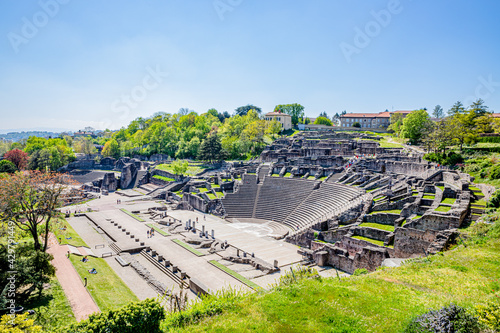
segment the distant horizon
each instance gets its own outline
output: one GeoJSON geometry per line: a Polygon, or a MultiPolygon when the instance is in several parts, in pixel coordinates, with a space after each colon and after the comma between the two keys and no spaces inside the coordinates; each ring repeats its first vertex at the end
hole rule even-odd
{"type": "Polygon", "coordinates": [[[500,11],[500,3],[492,0],[471,3],[465,0],[444,1],[376,0],[361,3],[341,1],[234,1],[222,0],[193,3],[174,1],[136,3],[130,0],[84,1],[45,0],[32,2],[0,2],[0,66],[1,130],[36,128],[56,128],[74,131],[89,126],[99,129],[117,130],[138,117],[148,117],[158,111],[175,113],[181,108],[193,109],[200,114],[212,108],[232,114],[237,107],[249,104],[260,106],[265,114],[279,104],[298,103],[304,106],[307,117],[316,117],[324,111],[330,116],[344,111],[356,113],[375,113],[391,110],[433,109],[438,103],[446,111],[458,100],[468,107],[475,99],[482,98],[492,111],[500,111],[500,44],[496,42],[500,24],[496,14],[500,11]]]}

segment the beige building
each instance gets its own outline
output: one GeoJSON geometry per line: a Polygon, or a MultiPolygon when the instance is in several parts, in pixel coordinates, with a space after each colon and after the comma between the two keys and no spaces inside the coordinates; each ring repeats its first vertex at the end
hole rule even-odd
{"type": "Polygon", "coordinates": [[[353,124],[359,123],[361,128],[373,128],[380,129],[378,128],[386,129],[390,124],[390,119],[392,115],[397,114],[403,114],[404,117],[413,111],[399,110],[391,112],[387,111],[378,113],[348,113],[341,116],[340,123],[341,121],[340,127],[353,127],[353,124]]]}
{"type": "Polygon", "coordinates": [[[287,130],[292,128],[292,118],[290,115],[282,113],[276,112],[270,112],[264,115],[264,119],[268,121],[271,121],[275,119],[279,122],[281,123],[282,127],[283,130],[287,130]]]}

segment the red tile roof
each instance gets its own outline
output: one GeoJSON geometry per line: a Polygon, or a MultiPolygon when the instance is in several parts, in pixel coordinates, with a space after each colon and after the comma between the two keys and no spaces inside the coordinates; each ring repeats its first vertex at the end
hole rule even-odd
{"type": "Polygon", "coordinates": [[[276,112],[268,112],[270,113],[266,113],[265,116],[290,116],[290,115],[282,113],[276,112]]]}

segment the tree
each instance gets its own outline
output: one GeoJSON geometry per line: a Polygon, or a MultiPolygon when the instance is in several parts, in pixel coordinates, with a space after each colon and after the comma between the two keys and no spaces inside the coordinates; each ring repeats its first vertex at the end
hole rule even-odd
{"type": "Polygon", "coordinates": [[[260,107],[255,106],[251,104],[249,104],[245,106],[241,106],[235,109],[236,114],[242,116],[247,114],[249,110],[254,110],[259,114],[261,114],[262,111],[260,107]]]}
{"type": "Polygon", "coordinates": [[[274,120],[268,122],[267,126],[266,133],[271,134],[273,138],[274,137],[282,131],[282,124],[275,119],[272,119],[274,120]]]}
{"type": "Polygon", "coordinates": [[[15,286],[16,290],[15,295],[16,300],[21,302],[25,300],[37,289],[40,297],[43,285],[50,282],[50,277],[55,275],[55,269],[50,262],[53,258],[51,254],[44,252],[34,250],[29,242],[26,243],[18,244],[14,249],[6,244],[0,244],[0,308],[5,308],[5,303],[7,299],[5,291],[10,282],[8,279],[11,275],[8,271],[15,271],[15,286]],[[14,261],[10,258],[15,257],[14,261]]]}
{"type": "Polygon", "coordinates": [[[30,233],[34,242],[34,248],[36,251],[41,250],[45,252],[48,245],[48,236],[50,229],[50,223],[52,219],[58,213],[55,209],[61,206],[65,197],[64,191],[71,182],[66,176],[59,174],[52,174],[35,171],[14,174],[0,180],[0,221],[6,223],[13,224],[22,230],[30,233]],[[39,232],[39,226],[44,226],[44,242],[40,245],[39,232]]]}
{"type": "Polygon", "coordinates": [[[333,125],[338,126],[340,123],[341,115],[340,117],[339,113],[337,113],[332,117],[332,121],[333,125]]]}
{"type": "Polygon", "coordinates": [[[215,133],[213,133],[204,140],[201,144],[199,151],[198,158],[202,160],[206,160],[211,162],[224,159],[224,154],[219,136],[215,133]]]}
{"type": "Polygon", "coordinates": [[[11,161],[15,165],[18,170],[23,170],[26,168],[28,160],[28,154],[23,151],[19,149],[14,149],[12,150],[7,152],[4,156],[5,159],[11,161]]]}
{"type": "Polygon", "coordinates": [[[77,139],[75,139],[73,144],[73,148],[76,153],[80,153],[88,155],[95,154],[97,153],[97,149],[96,149],[92,140],[88,137],[81,137],[77,139]]]}
{"type": "Polygon", "coordinates": [[[277,105],[274,110],[276,112],[280,112],[291,115],[292,117],[292,123],[293,125],[297,125],[299,121],[299,119],[304,117],[304,107],[299,104],[295,103],[293,104],[277,105]]]}
{"type": "Polygon", "coordinates": [[[0,163],[0,173],[13,173],[17,171],[18,170],[15,165],[15,164],[8,160],[1,160],[0,163]]]}
{"type": "Polygon", "coordinates": [[[479,117],[491,114],[491,113],[492,112],[488,111],[489,107],[485,105],[484,106],[484,101],[481,99],[479,99],[475,101],[469,106],[469,111],[474,113],[476,117],[479,117]]]}
{"type": "Polygon", "coordinates": [[[409,139],[412,144],[415,144],[419,142],[424,134],[429,132],[432,125],[430,118],[426,110],[422,109],[413,111],[409,114],[403,119],[403,124],[401,128],[401,137],[409,139]]]}
{"type": "Polygon", "coordinates": [[[444,112],[443,108],[439,105],[436,105],[432,113],[435,118],[440,119],[444,117],[444,112]]]}
{"type": "Polygon", "coordinates": [[[321,112],[323,113],[320,113],[319,117],[322,117],[329,118],[329,117],[325,111],[321,112]]]}
{"type": "Polygon", "coordinates": [[[315,119],[314,124],[330,126],[332,126],[332,123],[330,119],[326,117],[322,116],[319,117],[315,119]]]}
{"type": "Polygon", "coordinates": [[[448,110],[448,114],[451,116],[453,116],[457,114],[462,114],[466,112],[466,111],[462,103],[463,102],[458,101],[448,110]]]}
{"type": "Polygon", "coordinates": [[[352,127],[361,128],[361,124],[358,122],[354,122],[352,126],[352,127]]]}
{"type": "Polygon", "coordinates": [[[399,137],[400,135],[401,127],[403,123],[404,115],[401,113],[393,113],[390,117],[390,125],[388,126],[388,130],[393,132],[399,137]]]}
{"type": "Polygon", "coordinates": [[[187,170],[189,165],[188,161],[184,160],[176,160],[171,163],[172,171],[173,169],[174,174],[179,175],[183,175],[187,170]]]}
{"type": "Polygon", "coordinates": [[[114,139],[110,139],[112,140],[107,141],[104,146],[102,151],[102,155],[106,157],[110,157],[119,158],[120,154],[120,150],[118,142],[114,139]]]}
{"type": "Polygon", "coordinates": [[[218,117],[218,111],[214,108],[212,108],[208,110],[207,113],[213,115],[214,117],[218,117]]]}
{"type": "Polygon", "coordinates": [[[39,333],[43,332],[41,326],[35,325],[35,320],[32,318],[28,318],[29,314],[26,312],[20,315],[15,315],[13,322],[10,314],[3,315],[0,320],[0,332],[5,333],[39,333]]]}

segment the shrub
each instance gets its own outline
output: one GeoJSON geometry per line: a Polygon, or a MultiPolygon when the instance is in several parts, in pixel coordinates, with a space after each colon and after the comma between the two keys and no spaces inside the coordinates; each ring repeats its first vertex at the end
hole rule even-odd
{"type": "Polygon", "coordinates": [[[358,122],[354,122],[356,123],[353,123],[352,127],[354,127],[361,128],[361,124],[358,122]]]}
{"type": "Polygon", "coordinates": [[[480,322],[481,323],[491,329],[497,332],[500,331],[500,304],[491,302],[486,305],[480,305],[476,306],[476,314],[480,322]]]}
{"type": "Polygon", "coordinates": [[[15,164],[8,160],[1,160],[0,163],[0,173],[4,172],[9,173],[13,173],[17,171],[17,166],[16,168],[15,164]]]}
{"type": "Polygon", "coordinates": [[[145,301],[139,302],[132,302],[117,310],[113,310],[101,313],[90,315],[88,319],[61,329],[59,332],[88,333],[114,332],[127,333],[136,333],[140,332],[149,333],[154,333],[159,332],[160,323],[165,317],[165,311],[160,303],[152,299],[146,299],[145,301]]]}
{"type": "Polygon", "coordinates": [[[363,268],[359,268],[355,270],[353,274],[354,276],[365,275],[363,274],[367,274],[370,272],[367,269],[363,268]]]}
{"type": "Polygon", "coordinates": [[[455,165],[464,161],[464,158],[460,154],[452,152],[450,152],[447,157],[442,160],[442,164],[451,166],[455,165]]]}
{"type": "Polygon", "coordinates": [[[442,333],[471,333],[480,332],[480,324],[477,318],[468,312],[463,308],[452,304],[439,310],[432,310],[412,320],[405,330],[405,333],[429,332],[442,333]]]}
{"type": "Polygon", "coordinates": [[[500,190],[498,190],[494,192],[489,201],[487,204],[487,207],[491,207],[496,208],[500,207],[500,190]]]}
{"type": "Polygon", "coordinates": [[[500,179],[500,164],[498,164],[491,167],[489,175],[490,180],[491,179],[500,179]]]}
{"type": "Polygon", "coordinates": [[[424,159],[431,162],[436,162],[436,163],[440,162],[441,158],[440,154],[436,153],[428,153],[423,156],[424,159]]]}

